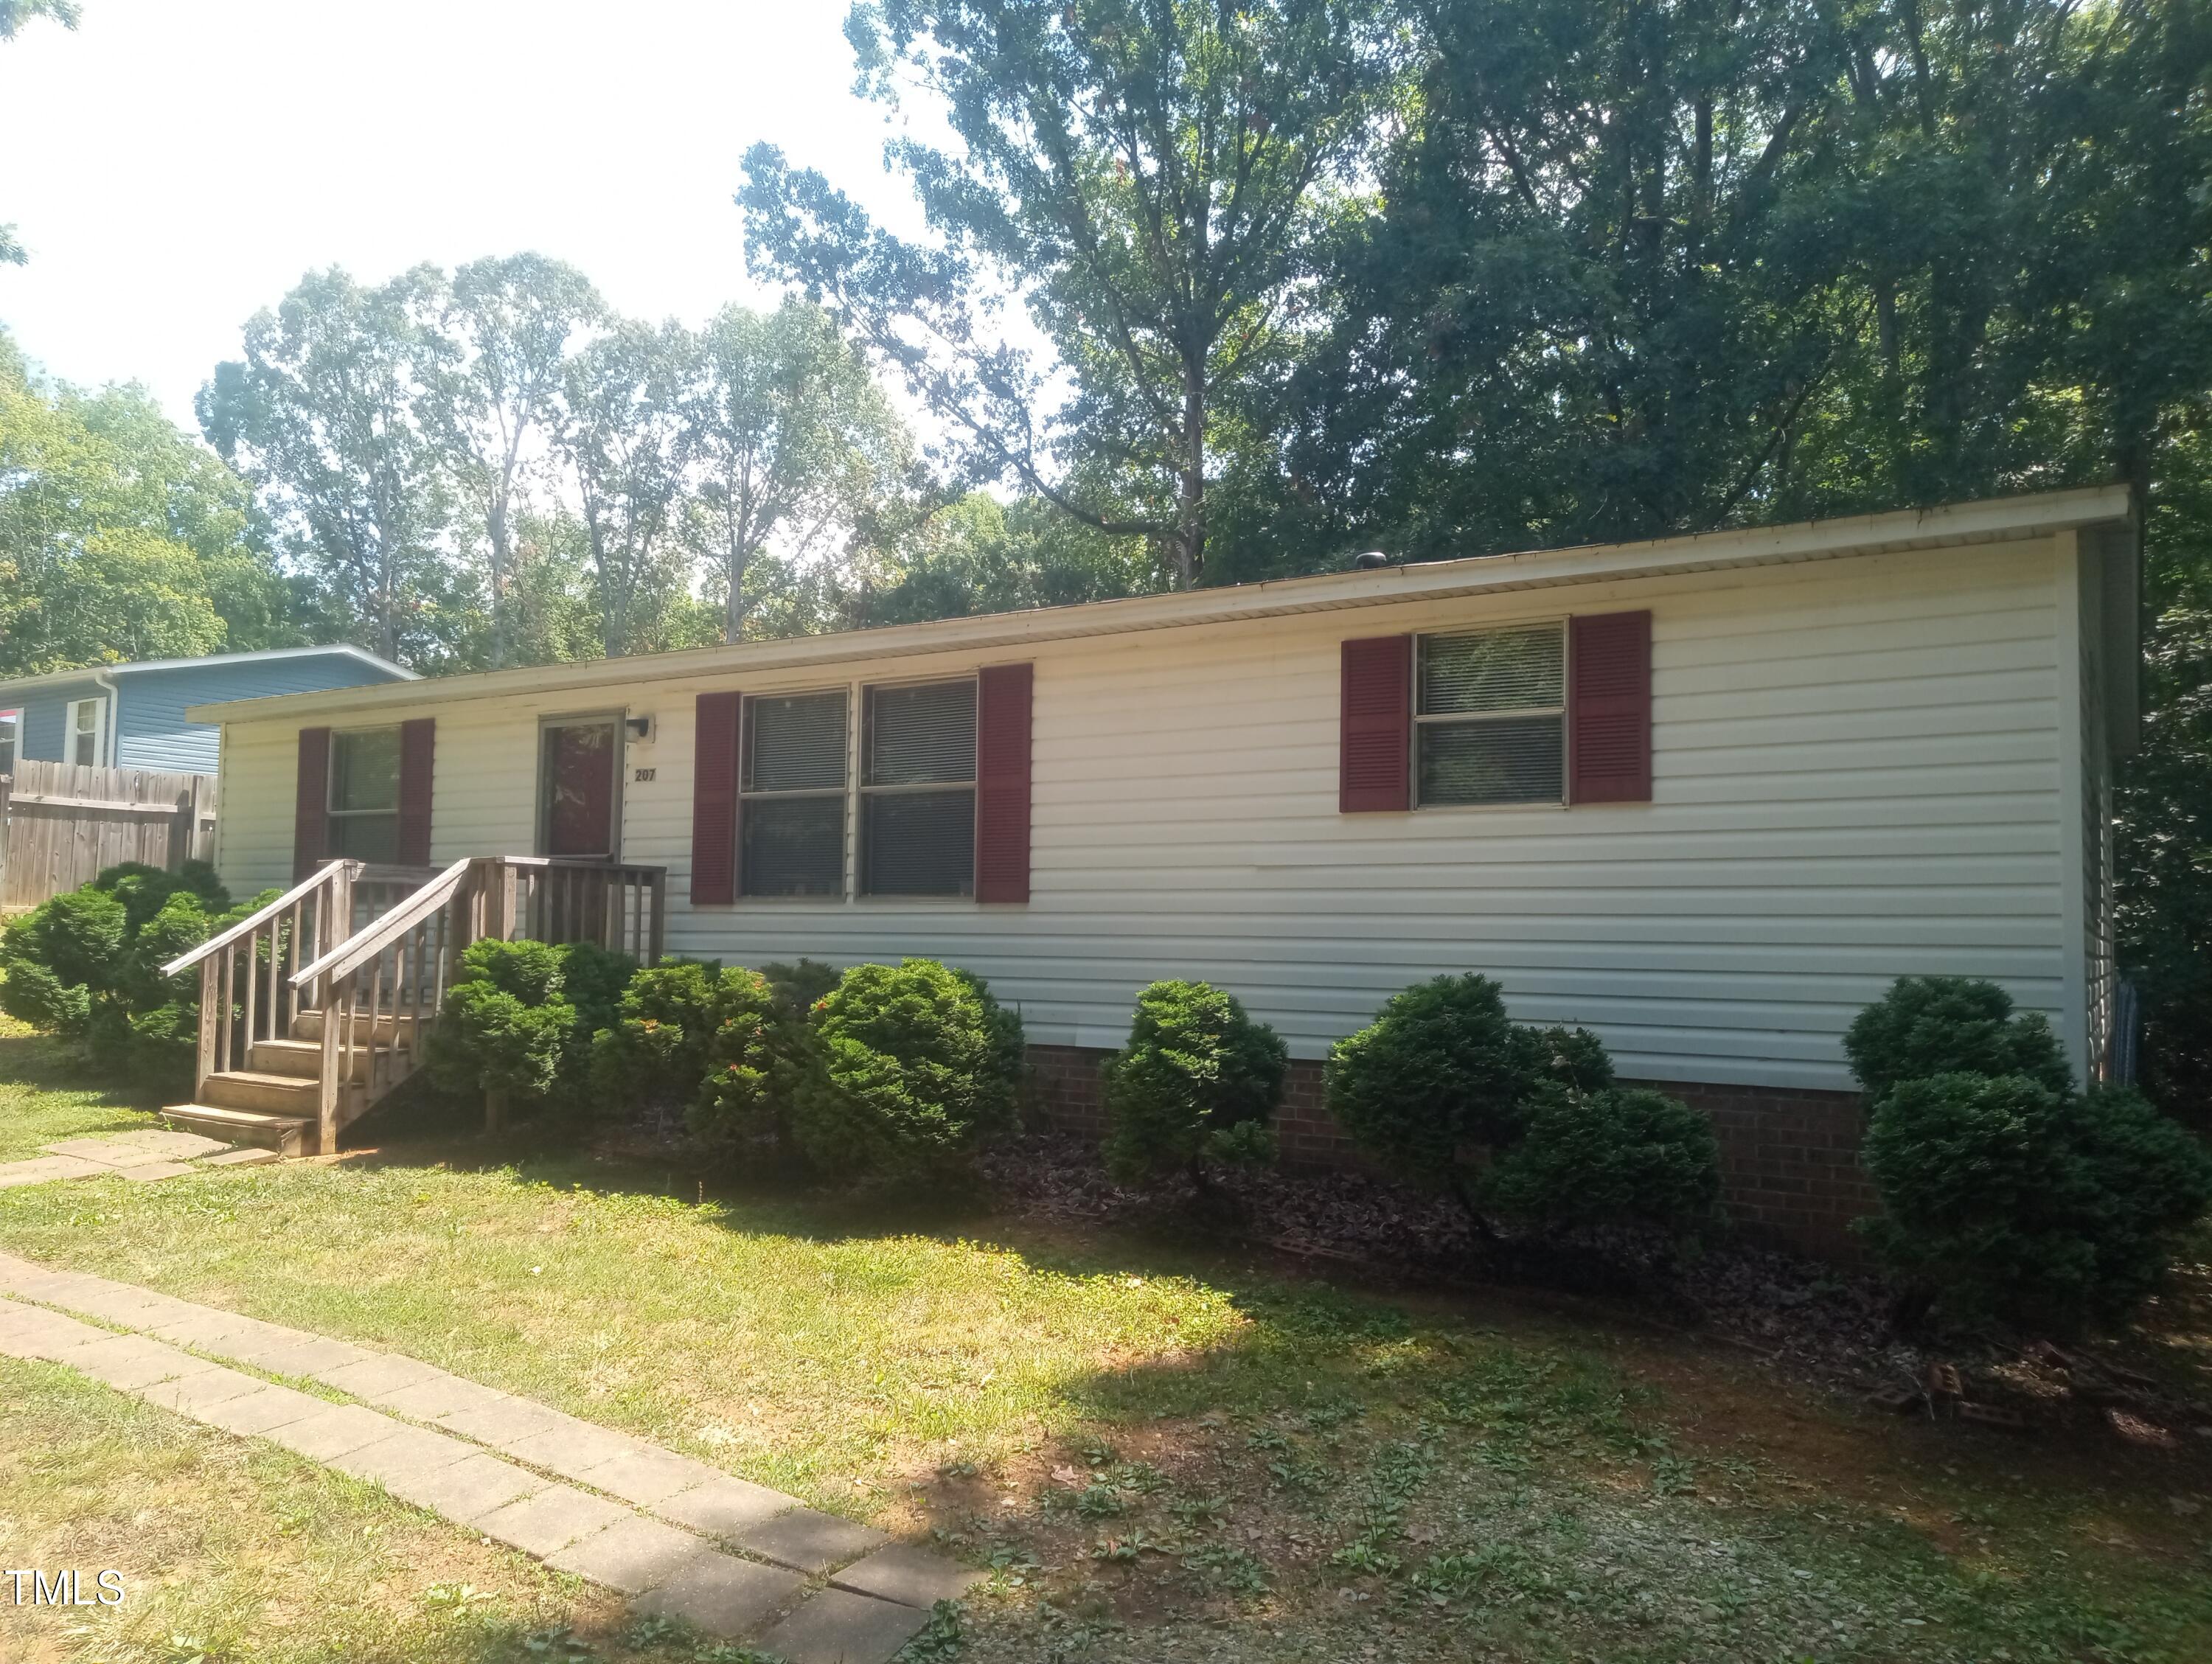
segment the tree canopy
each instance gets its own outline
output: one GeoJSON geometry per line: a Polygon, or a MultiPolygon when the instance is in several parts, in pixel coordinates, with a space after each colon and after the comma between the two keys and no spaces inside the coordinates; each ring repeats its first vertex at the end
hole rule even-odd
{"type": "Polygon", "coordinates": [[[246,484],[163,416],[142,387],[122,386],[95,393],[35,383],[9,337],[0,331],[0,674],[17,675],[136,659],[185,656],[283,643],[290,598],[284,581],[251,542],[246,484]]]}

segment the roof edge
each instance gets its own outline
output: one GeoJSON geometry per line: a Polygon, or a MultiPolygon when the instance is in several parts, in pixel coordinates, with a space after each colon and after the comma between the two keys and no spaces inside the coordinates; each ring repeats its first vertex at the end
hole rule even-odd
{"type": "MultiPolygon", "coordinates": [[[[1771,527],[1741,528],[1620,544],[1575,546],[1313,575],[1237,586],[737,644],[430,678],[436,697],[452,701],[571,690],[929,653],[989,651],[1057,641],[1446,597],[2017,539],[2130,519],[2128,489],[2117,484],[1771,527]]],[[[190,720],[218,722],[377,709],[422,701],[425,687],[380,684],[191,707],[190,720]]]]}
{"type": "Polygon", "coordinates": [[[422,681],[421,674],[353,644],[341,644],[257,650],[191,658],[125,662],[75,667],[21,677],[0,679],[0,701],[9,700],[20,691],[52,687],[97,677],[305,657],[334,655],[350,658],[389,673],[396,681],[422,681]]]}

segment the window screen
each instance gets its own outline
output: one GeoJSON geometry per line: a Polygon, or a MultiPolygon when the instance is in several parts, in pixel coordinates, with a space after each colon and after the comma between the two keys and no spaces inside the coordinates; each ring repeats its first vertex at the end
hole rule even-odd
{"type": "Polygon", "coordinates": [[[397,861],[401,741],[399,728],[336,732],[331,737],[329,775],[328,853],[331,856],[380,863],[397,861]]]}
{"type": "Polygon", "coordinates": [[[1557,623],[1419,638],[1417,664],[1416,729],[1418,801],[1425,806],[1562,802],[1565,795],[1565,634],[1557,623]]]}
{"type": "Polygon", "coordinates": [[[863,781],[863,890],[870,895],[970,896],[974,894],[976,684],[964,680],[915,686],[872,689],[866,692],[866,752],[863,781]]]}
{"type": "Polygon", "coordinates": [[[750,896],[841,897],[844,891],[848,770],[847,694],[842,689],[815,694],[747,698],[744,701],[739,835],[741,893],[750,896]]]}

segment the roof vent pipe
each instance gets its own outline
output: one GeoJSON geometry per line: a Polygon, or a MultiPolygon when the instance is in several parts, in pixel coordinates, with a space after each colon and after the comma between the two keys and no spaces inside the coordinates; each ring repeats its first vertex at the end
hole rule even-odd
{"type": "Polygon", "coordinates": [[[1374,570],[1387,567],[1389,563],[1389,558],[1384,552],[1378,550],[1370,550],[1354,556],[1353,566],[1358,570],[1374,570]]]}

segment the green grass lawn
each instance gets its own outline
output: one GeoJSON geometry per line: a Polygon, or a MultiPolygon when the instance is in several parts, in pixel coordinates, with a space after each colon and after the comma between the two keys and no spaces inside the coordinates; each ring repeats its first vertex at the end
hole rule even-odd
{"type": "Polygon", "coordinates": [[[442,1664],[531,1655],[530,1642],[567,1631],[588,1639],[603,1657],[622,1657],[620,1602],[601,1592],[438,1521],[381,1491],[261,1442],[231,1438],[98,1385],[60,1366],[0,1358],[0,1554],[8,1567],[78,1568],[81,1598],[93,1600],[99,1570],[120,1571],[121,1605],[77,1608],[13,1605],[10,1584],[0,1582],[0,1655],[13,1664],[84,1658],[127,1664],[191,1664],[191,1661],[442,1664]]]}
{"type": "Polygon", "coordinates": [[[52,1042],[34,1037],[13,1018],[0,1015],[0,1163],[38,1157],[46,1144],[88,1134],[127,1131],[159,1124],[149,1097],[85,1086],[72,1078],[52,1042]]]}
{"type": "MultiPolygon", "coordinates": [[[[336,1166],[287,1164],[141,1187],[106,1180],[0,1191],[0,1248],[397,1350],[685,1450],[733,1472],[962,1553],[997,1574],[969,1606],[964,1643],[917,1655],[998,1661],[1119,1660],[2190,1660],[2212,1655],[2212,1590],[2200,1452],[2053,1448],[1968,1430],[1902,1424],[1773,1381],[1742,1355],[1518,1307],[1391,1299],[1286,1278],[1242,1259],[977,1217],[886,1218],[883,1210],[702,1194],[694,1177],[469,1142],[404,1144],[336,1166]]],[[[364,1607],[303,1596],[260,1559],[320,1551],[250,1534],[228,1558],[239,1633],[257,1634],[252,1611],[281,1612],[297,1655],[417,1659],[532,1657],[521,1634],[569,1596],[403,1509],[416,1522],[412,1576],[499,1589],[477,1631],[388,1594],[381,1654],[356,1648],[364,1607]]],[[[313,1481],[261,1448],[183,1430],[162,1436],[230,1455],[221,1484],[257,1498],[313,1481]]],[[[0,1424],[0,1438],[40,1447],[103,1391],[35,1371],[42,1420],[0,1424]]],[[[69,1530],[73,1504],[50,1485],[33,1510],[0,1493],[0,1517],[69,1530]]],[[[149,1429],[178,1423],[128,1406],[99,1412],[149,1429]]],[[[57,1657],[111,1655],[63,1637],[57,1657]]]]}

